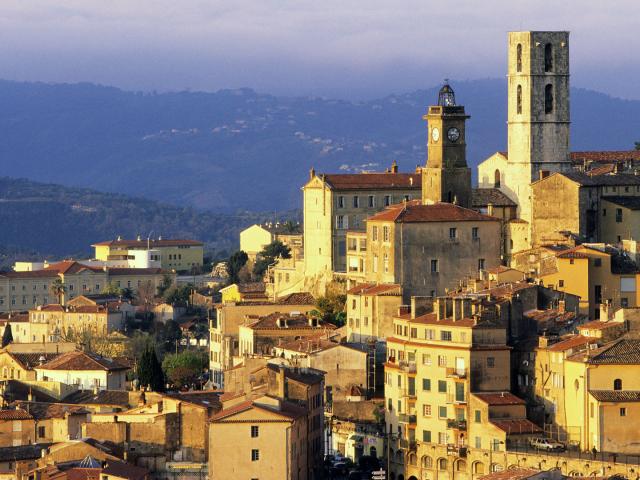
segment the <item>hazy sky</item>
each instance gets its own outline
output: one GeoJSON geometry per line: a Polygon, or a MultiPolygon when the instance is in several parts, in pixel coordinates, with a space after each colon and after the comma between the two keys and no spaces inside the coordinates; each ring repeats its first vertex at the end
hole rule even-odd
{"type": "Polygon", "coordinates": [[[572,85],[590,88],[625,98],[640,98],[640,0],[471,0],[467,1],[397,0],[320,0],[312,1],[267,0],[0,0],[0,78],[57,82],[88,81],[136,90],[213,90],[244,86],[279,94],[307,94],[359,98],[432,86],[447,77],[457,80],[505,76],[506,67],[506,33],[510,30],[570,30],[572,85]]]}

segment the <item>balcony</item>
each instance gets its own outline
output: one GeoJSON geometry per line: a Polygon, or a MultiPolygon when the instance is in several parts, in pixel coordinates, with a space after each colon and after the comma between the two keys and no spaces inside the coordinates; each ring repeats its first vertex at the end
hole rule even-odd
{"type": "Polygon", "coordinates": [[[412,373],[415,374],[417,370],[416,363],[414,362],[400,361],[399,365],[401,370],[408,373],[412,373]]]}
{"type": "Polygon", "coordinates": [[[409,450],[414,450],[414,452],[417,448],[417,443],[415,439],[408,440],[406,439],[401,439],[400,438],[399,443],[400,448],[406,449],[409,450]]]}
{"type": "Polygon", "coordinates": [[[448,419],[447,422],[447,428],[456,430],[465,431],[467,430],[467,424],[466,420],[448,419]]]}
{"type": "Polygon", "coordinates": [[[468,403],[465,397],[461,395],[447,394],[447,403],[450,404],[455,404],[459,405],[468,403]]]}
{"type": "Polygon", "coordinates": [[[448,444],[447,447],[447,455],[460,457],[461,458],[466,458],[467,456],[467,446],[462,446],[454,444],[448,444]]]}
{"type": "Polygon", "coordinates": [[[408,389],[404,390],[401,392],[401,396],[405,398],[417,398],[416,392],[415,388],[411,389],[408,389]]]}
{"type": "Polygon", "coordinates": [[[399,423],[410,424],[416,424],[417,422],[417,415],[413,414],[414,415],[408,414],[399,414],[398,419],[399,423]]]}
{"type": "Polygon", "coordinates": [[[467,369],[463,368],[447,368],[446,371],[446,375],[448,378],[452,378],[463,379],[467,378],[467,369]]]}

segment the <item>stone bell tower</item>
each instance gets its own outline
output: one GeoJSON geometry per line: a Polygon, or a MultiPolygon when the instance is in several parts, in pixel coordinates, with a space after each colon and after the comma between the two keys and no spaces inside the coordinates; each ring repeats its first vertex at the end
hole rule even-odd
{"type": "Polygon", "coordinates": [[[509,33],[508,58],[508,160],[502,183],[518,203],[520,217],[531,222],[531,203],[530,184],[551,173],[571,170],[569,143],[570,114],[569,109],[569,31],[523,31],[509,33]]]}
{"type": "Polygon", "coordinates": [[[439,202],[455,203],[468,208],[471,204],[471,171],[466,162],[466,148],[465,123],[469,116],[465,114],[464,106],[457,105],[453,89],[446,83],[440,90],[437,106],[428,106],[428,113],[422,117],[428,122],[428,137],[427,148],[428,154],[426,167],[422,169],[422,204],[431,204],[439,202]]]}

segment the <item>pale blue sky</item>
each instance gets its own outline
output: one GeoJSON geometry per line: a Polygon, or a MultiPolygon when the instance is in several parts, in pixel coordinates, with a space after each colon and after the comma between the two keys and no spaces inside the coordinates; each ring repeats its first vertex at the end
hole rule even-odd
{"type": "Polygon", "coordinates": [[[315,94],[348,98],[360,98],[433,86],[446,76],[456,80],[505,76],[507,30],[571,30],[572,85],[590,88],[625,98],[640,98],[640,37],[637,32],[640,21],[640,0],[563,0],[487,0],[436,2],[432,0],[325,0],[317,1],[271,0],[37,0],[0,0],[0,78],[57,82],[87,81],[136,90],[213,90],[246,86],[278,94],[315,94]]]}

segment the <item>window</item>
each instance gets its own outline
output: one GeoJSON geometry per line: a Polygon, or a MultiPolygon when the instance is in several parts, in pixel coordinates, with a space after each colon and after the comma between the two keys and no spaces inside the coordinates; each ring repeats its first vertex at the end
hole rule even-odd
{"type": "Polygon", "coordinates": [[[443,355],[439,355],[438,358],[438,366],[442,367],[446,367],[447,363],[446,358],[447,357],[443,355]]]}
{"type": "Polygon", "coordinates": [[[602,212],[602,216],[605,217],[607,212],[606,209],[603,209],[602,212]]]}
{"type": "Polygon", "coordinates": [[[545,87],[545,94],[544,98],[545,104],[545,114],[548,114],[553,113],[553,85],[548,83],[545,87]]]}
{"type": "Polygon", "coordinates": [[[46,435],[46,431],[44,426],[39,426],[38,429],[38,437],[40,438],[44,438],[46,435]]]}
{"type": "Polygon", "coordinates": [[[438,260],[436,259],[432,259],[430,263],[430,267],[431,273],[437,273],[438,271],[438,260]]]}
{"type": "Polygon", "coordinates": [[[521,72],[522,70],[522,44],[517,44],[516,53],[516,68],[517,72],[521,72]]]}
{"type": "Polygon", "coordinates": [[[479,449],[483,448],[482,447],[481,437],[476,436],[475,439],[475,448],[479,449]]]}
{"type": "Polygon", "coordinates": [[[438,414],[439,418],[447,418],[447,407],[445,406],[440,406],[438,409],[438,414]]]}
{"type": "Polygon", "coordinates": [[[375,206],[375,196],[371,195],[369,195],[368,198],[368,207],[370,208],[374,208],[375,206]]]}
{"type": "Polygon", "coordinates": [[[617,391],[623,390],[622,389],[622,380],[620,379],[615,379],[613,383],[613,389],[617,391]]]}
{"type": "Polygon", "coordinates": [[[373,272],[376,273],[378,272],[378,256],[374,254],[373,259],[373,272]]]}
{"type": "Polygon", "coordinates": [[[344,208],[344,198],[343,196],[339,196],[338,199],[338,208],[344,208]]]}
{"type": "Polygon", "coordinates": [[[481,410],[475,410],[474,413],[474,419],[475,423],[481,423],[481,410]]]}
{"type": "Polygon", "coordinates": [[[355,208],[359,208],[359,196],[354,196],[353,199],[353,207],[355,208]]]}
{"type": "Polygon", "coordinates": [[[601,258],[598,258],[594,259],[594,266],[597,267],[601,267],[602,263],[602,259],[601,258]]]}
{"type": "Polygon", "coordinates": [[[616,223],[620,223],[623,221],[623,217],[622,210],[621,208],[616,208],[616,223]]]}
{"type": "Polygon", "coordinates": [[[545,45],[544,56],[544,68],[545,72],[552,72],[553,70],[553,55],[552,46],[549,42],[545,45]]]}
{"type": "Polygon", "coordinates": [[[449,238],[451,239],[455,239],[457,236],[457,229],[455,228],[450,228],[449,231],[449,238]]]}
{"type": "Polygon", "coordinates": [[[430,443],[431,441],[431,431],[423,430],[423,442],[430,443]]]}
{"type": "MultiPolygon", "coordinates": [[[[439,432],[438,435],[438,443],[442,445],[446,445],[448,442],[448,436],[446,432],[439,432]]],[[[438,468],[441,470],[446,470],[446,460],[444,459],[439,459],[438,464],[438,468]],[[444,466],[443,464],[442,462],[444,462],[444,466]]]]}
{"type": "Polygon", "coordinates": [[[251,437],[253,438],[257,438],[259,435],[259,426],[254,426],[251,426],[251,437]]]}
{"type": "Polygon", "coordinates": [[[377,241],[378,239],[378,228],[377,226],[373,226],[372,229],[372,239],[373,241],[377,241]]]}
{"type": "Polygon", "coordinates": [[[621,297],[620,302],[621,307],[624,308],[628,308],[629,306],[629,301],[627,297],[621,297]]]}
{"type": "Polygon", "coordinates": [[[621,417],[625,417],[626,415],[626,408],[620,408],[620,415],[621,417]]]}
{"type": "Polygon", "coordinates": [[[494,368],[495,366],[495,357],[487,357],[487,367],[490,368],[494,368]]]}
{"type": "Polygon", "coordinates": [[[447,385],[446,381],[442,380],[439,380],[438,383],[438,392],[441,393],[446,393],[447,391],[447,385]]]}
{"type": "Polygon", "coordinates": [[[479,237],[479,228],[477,227],[473,227],[472,230],[472,238],[473,240],[477,240],[479,237]]]}
{"type": "Polygon", "coordinates": [[[389,271],[389,258],[387,253],[384,253],[383,258],[383,268],[385,273],[388,273],[389,271]]]}
{"type": "Polygon", "coordinates": [[[441,331],[440,334],[440,340],[443,341],[451,341],[452,339],[452,332],[450,331],[441,331]]]}
{"type": "Polygon", "coordinates": [[[336,228],[339,229],[345,229],[345,217],[342,215],[338,215],[336,218],[336,228]]]}
{"type": "Polygon", "coordinates": [[[425,405],[427,404],[423,405],[423,416],[428,417],[430,417],[432,414],[432,409],[431,405],[425,405]]]}
{"type": "Polygon", "coordinates": [[[427,378],[423,378],[422,381],[422,387],[423,391],[430,391],[431,389],[431,380],[427,378]]]}
{"type": "Polygon", "coordinates": [[[516,104],[516,108],[517,114],[522,114],[522,89],[521,85],[517,85],[516,104]]]}
{"type": "Polygon", "coordinates": [[[388,226],[384,226],[383,229],[383,241],[385,242],[389,242],[390,237],[389,228],[388,226]]]}
{"type": "Polygon", "coordinates": [[[422,361],[423,365],[431,365],[431,355],[429,354],[423,354],[422,357],[422,361]]]}
{"type": "Polygon", "coordinates": [[[559,283],[558,284],[560,288],[564,287],[564,280],[559,280],[559,283]]]}
{"type": "Polygon", "coordinates": [[[384,200],[384,206],[386,207],[391,205],[392,201],[392,199],[390,195],[385,195],[384,200]]]}
{"type": "Polygon", "coordinates": [[[479,260],[478,258],[478,270],[481,271],[485,269],[485,260],[484,258],[480,258],[479,260]]]}
{"type": "Polygon", "coordinates": [[[259,449],[252,449],[251,452],[251,460],[253,461],[257,461],[261,458],[260,457],[259,449]]]}

